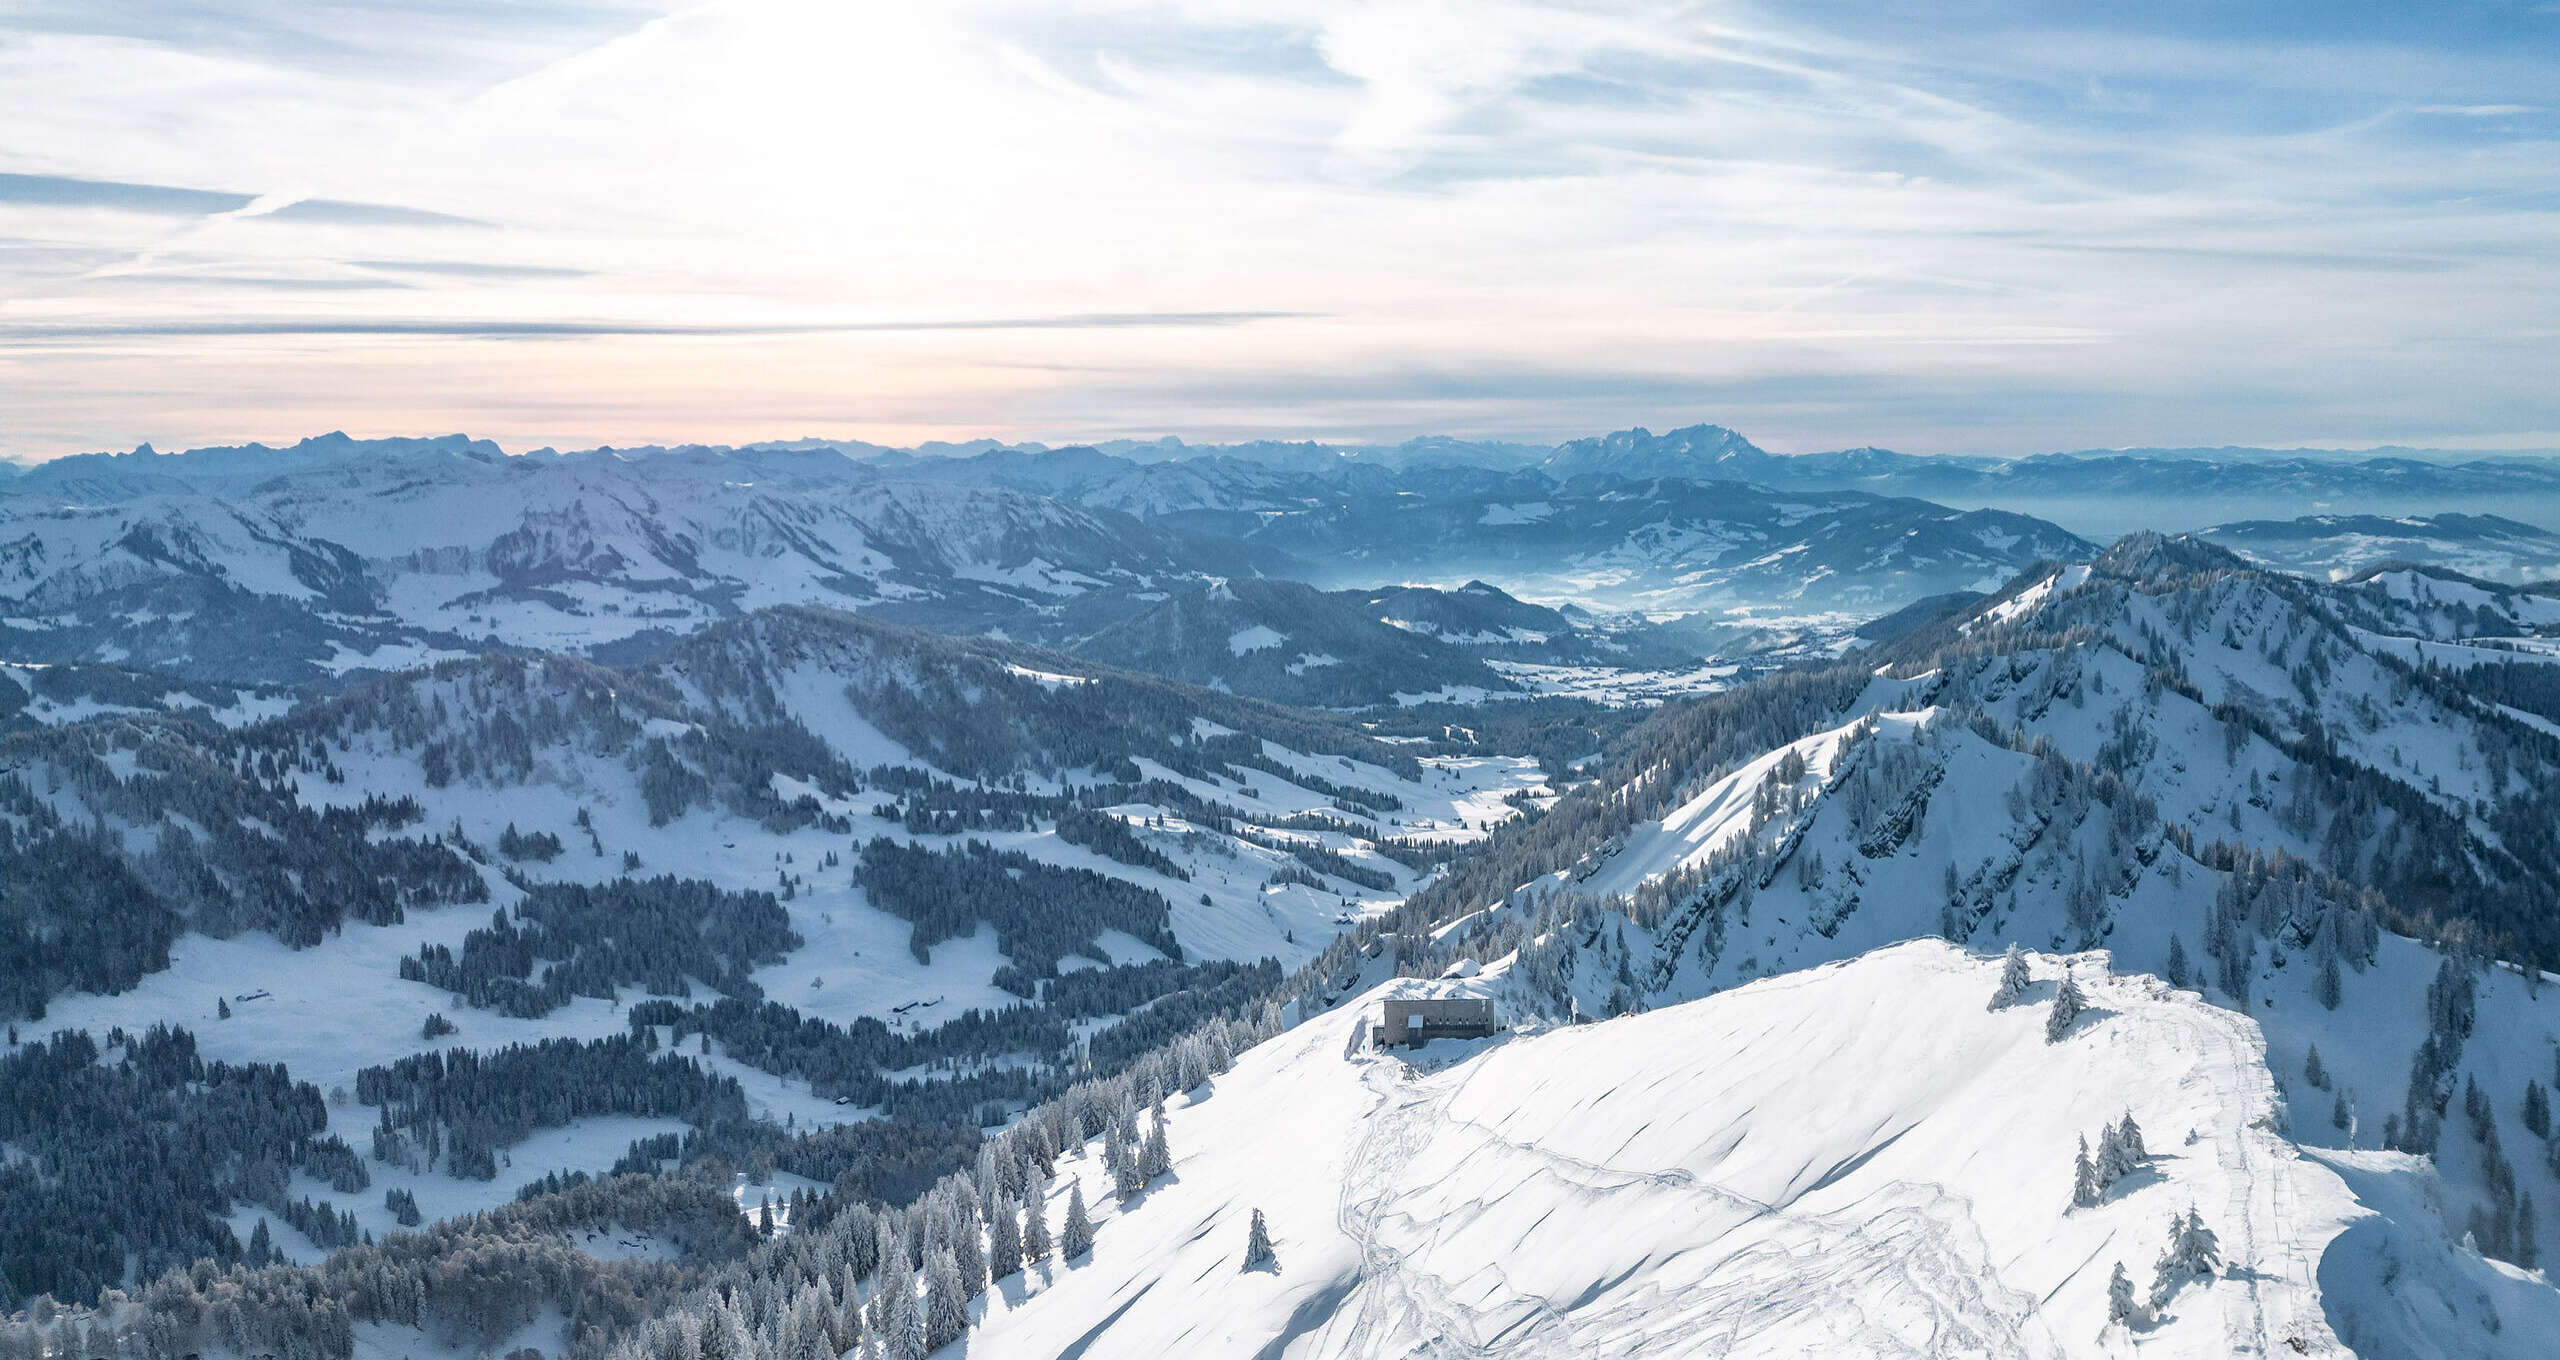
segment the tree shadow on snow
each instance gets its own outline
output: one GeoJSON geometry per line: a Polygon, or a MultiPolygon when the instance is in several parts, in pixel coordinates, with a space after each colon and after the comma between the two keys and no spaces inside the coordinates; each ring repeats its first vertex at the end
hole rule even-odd
{"type": "MultiPolygon", "coordinates": [[[[2114,1010],[2093,1004],[2086,1006],[2078,1013],[2055,1042],[2065,1042],[2077,1037],[2104,1020],[2119,1013],[2114,1010]]],[[[2049,1001],[2044,1009],[2050,1011],[2049,1001]]]]}

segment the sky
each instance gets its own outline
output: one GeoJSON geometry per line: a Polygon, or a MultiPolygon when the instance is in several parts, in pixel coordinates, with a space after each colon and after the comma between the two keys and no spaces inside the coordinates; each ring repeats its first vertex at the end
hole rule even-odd
{"type": "Polygon", "coordinates": [[[1978,454],[2146,445],[2560,447],[2560,4],[2002,3],[1589,4],[1175,0],[718,0],[677,8],[631,0],[11,0],[0,29],[0,456],[462,430],[515,448],[805,437],[926,439],[1562,437],[1713,420],[1783,452],[1857,445],[1978,454]]]}

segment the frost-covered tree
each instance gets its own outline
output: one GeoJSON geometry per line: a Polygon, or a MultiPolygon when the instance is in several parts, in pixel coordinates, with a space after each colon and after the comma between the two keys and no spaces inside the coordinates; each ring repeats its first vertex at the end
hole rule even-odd
{"type": "Polygon", "coordinates": [[[2183,942],[2177,934],[2171,935],[2163,974],[2173,987],[2186,988],[2190,981],[2190,965],[2183,942]]]}
{"type": "Polygon", "coordinates": [[[997,1281],[1019,1272],[1024,1256],[1023,1241],[1015,1208],[1009,1198],[999,1197],[989,1221],[987,1258],[990,1276],[997,1281]]]}
{"type": "Polygon", "coordinates": [[[2151,1159],[2140,1128],[2128,1109],[2116,1128],[2121,1151],[2129,1167],[2138,1167],[2148,1164],[2151,1159]]]}
{"type": "Polygon", "coordinates": [[[2178,1288],[2192,1280],[2210,1279],[2220,1263],[2219,1245],[2215,1234],[2205,1225],[2192,1205],[2184,1216],[2173,1215],[2169,1227],[2168,1242],[2157,1264],[2151,1300],[2153,1308],[2162,1307],[2178,1288]]]}
{"type": "Polygon", "coordinates": [[[872,1332],[879,1337],[884,1360],[919,1360],[926,1353],[923,1344],[923,1323],[916,1292],[916,1283],[905,1242],[889,1238],[890,1250],[885,1251],[873,1307],[872,1332]]]}
{"type": "Polygon", "coordinates": [[[2134,1317],[2138,1307],[2134,1287],[2121,1261],[2114,1264],[2108,1288],[2109,1322],[2122,1323],[2129,1322],[2134,1317]]]}
{"type": "Polygon", "coordinates": [[[2149,1155],[2140,1130],[2129,1111],[2119,1123],[2101,1125],[2097,1154],[2092,1158],[2085,1135],[2080,1141],[2078,1157],[2075,1167],[2074,1203],[2083,1206],[2097,1204],[2113,1184],[2148,1163],[2149,1155]]]}
{"type": "Polygon", "coordinates": [[[991,1273],[988,1255],[982,1246],[978,1226],[969,1212],[964,1209],[954,1214],[946,1235],[949,1248],[953,1255],[964,1300],[974,1298],[983,1292],[991,1273]]]}
{"type": "Polygon", "coordinates": [[[831,1334],[831,1309],[823,1290],[806,1290],[793,1298],[785,1315],[779,1360],[834,1360],[840,1351],[831,1334]]]}
{"type": "Polygon", "coordinates": [[[2047,1017],[2046,1036],[2048,1043],[2059,1043],[2068,1033],[2075,1020],[2086,1008],[2086,999],[2073,978],[2067,972],[2060,984],[2047,1017]]]}
{"type": "Polygon", "coordinates": [[[957,1264],[949,1248],[945,1248],[936,1253],[926,1273],[923,1330],[924,1353],[929,1355],[956,1340],[968,1329],[968,1300],[957,1264]]]}
{"type": "Polygon", "coordinates": [[[1151,1181],[1170,1172],[1171,1158],[1167,1136],[1165,1111],[1160,1098],[1154,1105],[1151,1128],[1138,1154],[1138,1168],[1142,1178],[1151,1181]]]}
{"type": "Polygon", "coordinates": [[[2324,1008],[2335,1011],[2342,1002],[2342,982],[2338,959],[2334,951],[2324,951],[2317,980],[2317,998],[2324,1008]]]}
{"type": "Polygon", "coordinates": [[[1997,1010],[2016,1003],[2024,994],[2031,980],[2027,962],[2018,945],[2013,944],[2008,947],[2004,956],[2000,980],[1988,1004],[1988,1009],[1997,1010]]]}
{"type": "Polygon", "coordinates": [[[1070,1196],[1059,1244],[1060,1255],[1068,1264],[1092,1251],[1095,1238],[1094,1228],[1090,1220],[1079,1181],[1071,1187],[1070,1196]]]}
{"type": "Polygon", "coordinates": [[[1143,1185],[1131,1139],[1121,1122],[1114,1120],[1104,1134],[1103,1166],[1112,1179],[1115,1196],[1124,1201],[1133,1197],[1143,1185]]]}
{"type": "Polygon", "coordinates": [[[1045,1196],[1036,1189],[1025,1202],[1021,1237],[1023,1259],[1028,1263],[1036,1264],[1047,1259],[1054,1245],[1045,1218],[1045,1196]]]}
{"type": "Polygon", "coordinates": [[[1144,1190],[1148,1180],[1142,1168],[1141,1152],[1124,1139],[1121,1154],[1113,1171],[1113,1185],[1116,1198],[1124,1203],[1134,1199],[1144,1190]]]}
{"type": "Polygon", "coordinates": [[[2096,1175],[2101,1188],[2110,1186],[2138,1167],[2140,1159],[2127,1147],[2120,1125],[2102,1126],[2096,1163],[2096,1175]]]}
{"type": "Polygon", "coordinates": [[[1257,1208],[1252,1210],[1243,1270],[1278,1270],[1276,1255],[1262,1211],[1257,1208]]]}
{"type": "MultiPolygon", "coordinates": [[[[704,1318],[700,1334],[703,1360],[758,1360],[760,1352],[755,1335],[736,1305],[728,1301],[715,1301],[704,1318]]],[[[742,1294],[741,1301],[752,1302],[754,1296],[742,1294]]]]}
{"type": "Polygon", "coordinates": [[[2315,1089],[2327,1089],[2329,1085],[2329,1077],[2321,1062],[2316,1043],[2310,1046],[2306,1057],[2304,1069],[2304,1080],[2315,1089]]]}

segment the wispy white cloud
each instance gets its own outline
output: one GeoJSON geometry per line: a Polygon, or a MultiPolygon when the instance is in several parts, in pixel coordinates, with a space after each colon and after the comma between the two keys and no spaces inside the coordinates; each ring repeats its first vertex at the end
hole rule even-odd
{"type": "Polygon", "coordinates": [[[1448,428],[1536,436],[1699,417],[1744,421],[1782,447],[1885,441],[1991,449],[2236,439],[2412,440],[2560,427],[2546,318],[2560,297],[2560,158],[2542,92],[2560,86],[2560,35],[2370,15],[2349,41],[2228,15],[2115,12],[2103,24],[2031,24],[2007,10],[1439,0],[962,0],[946,5],[710,0],[677,9],[453,3],[374,9],[159,0],[149,25],[53,3],[0,17],[0,124],[45,128],[0,159],[0,414],[8,452],[127,442],[294,435],[300,426],[468,425],[524,442],[766,435],[763,412],[841,411],[847,432],[887,438],[985,432],[1057,437],[1141,429],[1448,428]],[[933,328],[939,319],[1278,314],[1252,325],[933,328]],[[1564,375],[1519,390],[1419,380],[1356,399],[1343,375],[1415,371],[1564,375]],[[243,321],[210,279],[269,280],[291,313],[243,321]],[[406,282],[398,318],[348,282],[406,282]]]}

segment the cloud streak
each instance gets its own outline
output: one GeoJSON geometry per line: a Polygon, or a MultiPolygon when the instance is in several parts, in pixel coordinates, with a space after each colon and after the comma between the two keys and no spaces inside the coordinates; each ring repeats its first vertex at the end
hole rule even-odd
{"type": "Polygon", "coordinates": [[[287,200],[263,207],[264,195],[156,184],[84,179],[56,175],[0,174],[0,205],[96,209],[160,216],[205,217],[246,213],[282,221],[361,226],[484,227],[491,224],[477,219],[397,205],[316,198],[287,200]]]}
{"type": "Polygon", "coordinates": [[[89,208],[168,216],[207,216],[246,209],[255,199],[256,195],[162,185],[83,179],[63,176],[0,173],[0,204],[36,207],[89,208]]]}
{"type": "Polygon", "coordinates": [[[1308,313],[1260,311],[1088,313],[1046,316],[793,322],[687,322],[386,318],[177,319],[98,323],[0,323],[0,343],[37,344],[68,341],[185,338],[304,337],[406,337],[507,340],[599,338],[754,338],[888,333],[1222,327],[1309,317],[1308,313]]]}
{"type": "Polygon", "coordinates": [[[485,261],[419,259],[415,260],[357,260],[347,262],[357,267],[386,272],[481,280],[551,280],[589,277],[593,271],[566,267],[485,261]]]}
{"type": "Polygon", "coordinates": [[[2176,442],[2402,442],[2560,429],[2549,316],[2560,310],[2559,16],[2505,6],[2430,12],[2358,0],[2307,23],[2298,12],[2183,5],[2057,15],[2004,5],[1514,0],[949,0],[697,0],[680,8],[597,0],[525,9],[455,0],[421,13],[241,0],[152,0],[147,22],[44,0],[0,19],[0,123],[47,128],[42,161],[0,156],[1,322],[0,442],[72,431],[82,445],[299,435],[298,424],[456,427],[468,411],[590,413],[591,427],[491,426],[522,443],[738,436],[737,411],[845,411],[851,437],[1078,436],[1120,428],[1355,435],[1426,420],[1480,435],[1757,418],[1786,447],[1901,439],[1964,452],[2176,442]],[[330,280],[255,316],[220,312],[212,280],[330,280]],[[402,282],[396,316],[347,280],[402,282]]]}

